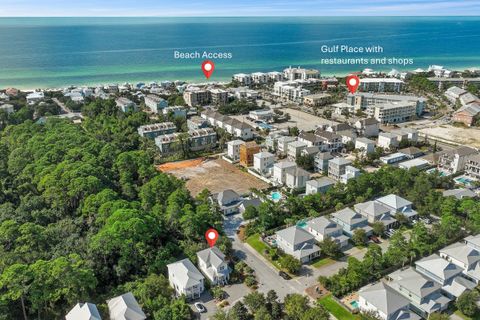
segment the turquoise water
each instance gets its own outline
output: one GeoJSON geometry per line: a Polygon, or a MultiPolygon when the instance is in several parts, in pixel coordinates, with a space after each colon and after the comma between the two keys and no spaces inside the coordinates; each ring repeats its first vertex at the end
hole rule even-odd
{"type": "Polygon", "coordinates": [[[272,200],[277,201],[281,199],[281,193],[277,192],[273,192],[270,197],[271,197],[272,200]]]}
{"type": "Polygon", "coordinates": [[[305,221],[301,221],[297,223],[297,226],[301,228],[306,228],[307,226],[307,222],[305,221]]]}
{"type": "MultiPolygon", "coordinates": [[[[358,17],[272,18],[256,17],[252,18],[0,18],[0,87],[14,86],[24,88],[123,82],[174,80],[178,79],[199,81],[204,79],[200,69],[201,60],[174,60],[173,55],[174,49],[184,52],[197,51],[232,52],[233,58],[229,60],[214,60],[216,67],[211,81],[229,80],[233,73],[242,72],[281,70],[290,65],[318,68],[326,75],[338,75],[360,70],[366,66],[320,65],[320,59],[335,57],[357,57],[353,54],[337,55],[329,53],[321,53],[320,46],[341,44],[356,45],[380,45],[384,47],[384,54],[365,54],[360,57],[394,56],[401,58],[413,58],[415,64],[408,69],[425,68],[430,64],[438,64],[453,68],[480,66],[480,17],[358,17]]],[[[373,68],[377,70],[406,69],[397,65],[373,68]]]]}
{"type": "Polygon", "coordinates": [[[459,177],[454,180],[465,185],[469,185],[473,183],[473,180],[469,179],[465,177],[459,177]]]}
{"type": "Polygon", "coordinates": [[[358,308],[359,307],[358,303],[359,302],[355,300],[349,303],[353,306],[351,307],[358,308]]]}

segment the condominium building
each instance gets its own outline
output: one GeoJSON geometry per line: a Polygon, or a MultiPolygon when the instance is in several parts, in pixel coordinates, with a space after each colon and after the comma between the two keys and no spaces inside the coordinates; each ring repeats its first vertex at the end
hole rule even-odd
{"type": "Polygon", "coordinates": [[[252,76],[249,74],[240,73],[238,74],[234,74],[233,76],[233,80],[238,81],[241,85],[250,86],[252,83],[252,76]]]}
{"type": "Polygon", "coordinates": [[[167,107],[168,107],[168,102],[164,99],[156,95],[151,94],[146,96],[145,97],[144,99],[146,107],[150,109],[151,111],[155,113],[159,113],[159,111],[167,107]]]}
{"type": "Polygon", "coordinates": [[[256,72],[251,74],[252,82],[258,84],[264,84],[268,82],[269,78],[268,74],[261,72],[256,72]]]}
{"type": "Polygon", "coordinates": [[[299,79],[304,80],[313,78],[315,79],[319,79],[320,77],[320,71],[318,70],[312,69],[296,68],[289,67],[289,68],[284,69],[284,76],[286,79],[291,81],[299,79]]]}
{"type": "Polygon", "coordinates": [[[177,152],[181,150],[185,146],[191,151],[200,151],[215,147],[217,143],[217,136],[215,131],[210,128],[205,128],[207,129],[190,130],[186,133],[174,133],[157,136],[155,139],[155,143],[160,150],[161,154],[169,154],[177,152]],[[186,136],[185,142],[182,140],[185,134],[186,136]]]}
{"type": "Polygon", "coordinates": [[[469,157],[466,162],[465,169],[465,173],[466,175],[475,179],[480,180],[480,154],[476,154],[469,157]]]}
{"type": "Polygon", "coordinates": [[[269,80],[270,81],[274,82],[283,80],[284,78],[284,74],[280,72],[276,71],[272,71],[267,73],[269,80]]]}
{"type": "Polygon", "coordinates": [[[214,105],[225,105],[228,101],[228,93],[226,90],[220,89],[211,89],[209,90],[211,101],[211,103],[214,105]]]}
{"type": "Polygon", "coordinates": [[[137,130],[139,135],[143,137],[153,139],[161,135],[174,133],[176,131],[176,127],[174,123],[170,122],[165,122],[163,123],[158,123],[140,126],[137,130]]]}
{"type": "Polygon", "coordinates": [[[472,148],[464,146],[462,146],[455,149],[447,151],[441,154],[438,161],[438,168],[451,174],[455,174],[455,173],[464,171],[465,170],[468,159],[473,156],[479,154],[476,150],[472,148]]]}
{"type": "Polygon", "coordinates": [[[324,93],[317,93],[319,94],[314,94],[305,96],[303,97],[303,101],[304,105],[311,107],[315,107],[324,106],[328,104],[332,101],[332,97],[330,94],[324,93]]]}
{"type": "Polygon", "coordinates": [[[412,120],[417,116],[417,112],[416,105],[409,102],[392,102],[390,103],[372,105],[367,107],[366,112],[368,117],[373,117],[382,124],[399,123],[412,120]]]}
{"type": "Polygon", "coordinates": [[[183,93],[183,97],[186,104],[191,107],[196,106],[200,106],[207,105],[211,100],[210,92],[208,90],[199,88],[197,87],[190,87],[183,93]]]}
{"type": "Polygon", "coordinates": [[[360,108],[365,109],[369,106],[390,103],[396,103],[401,102],[414,104],[416,107],[416,112],[419,117],[422,114],[425,108],[426,104],[426,99],[422,97],[415,96],[409,95],[387,94],[383,94],[364,92],[358,92],[354,94],[349,94],[347,97],[347,104],[360,108]]]}
{"type": "Polygon", "coordinates": [[[405,83],[401,80],[394,78],[364,78],[360,80],[360,84],[359,89],[365,92],[399,92],[403,91],[405,83]]]}

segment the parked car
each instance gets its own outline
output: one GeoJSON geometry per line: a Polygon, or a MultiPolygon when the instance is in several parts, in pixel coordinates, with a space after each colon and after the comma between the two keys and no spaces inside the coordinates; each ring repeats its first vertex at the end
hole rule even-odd
{"type": "Polygon", "coordinates": [[[377,237],[373,235],[372,235],[368,238],[375,243],[379,244],[380,243],[381,243],[380,239],[377,237]]]}
{"type": "Polygon", "coordinates": [[[194,305],[194,306],[199,313],[203,313],[206,312],[206,309],[204,305],[198,302],[197,301],[194,305]]]}
{"type": "Polygon", "coordinates": [[[290,280],[291,278],[287,273],[283,271],[279,271],[279,277],[280,275],[283,279],[287,280],[290,280]]]}

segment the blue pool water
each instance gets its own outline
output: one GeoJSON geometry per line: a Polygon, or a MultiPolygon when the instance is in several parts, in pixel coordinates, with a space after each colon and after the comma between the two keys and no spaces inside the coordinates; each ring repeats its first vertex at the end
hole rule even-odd
{"type": "Polygon", "coordinates": [[[261,126],[261,128],[270,130],[273,129],[273,126],[263,123],[259,123],[260,124],[258,124],[260,128],[261,126]]]}
{"type": "Polygon", "coordinates": [[[474,180],[469,179],[465,177],[460,177],[454,180],[456,180],[456,181],[466,185],[468,185],[474,182],[472,181],[474,180]]]}
{"type": "Polygon", "coordinates": [[[359,302],[355,300],[351,302],[350,301],[351,306],[355,308],[358,308],[359,307],[358,303],[359,302]]]}
{"type": "Polygon", "coordinates": [[[281,193],[277,192],[273,192],[270,197],[271,197],[271,199],[275,201],[279,201],[281,198],[281,193]]]}
{"type": "Polygon", "coordinates": [[[297,226],[301,228],[306,228],[307,224],[307,222],[305,221],[301,221],[297,223],[297,226]]]}

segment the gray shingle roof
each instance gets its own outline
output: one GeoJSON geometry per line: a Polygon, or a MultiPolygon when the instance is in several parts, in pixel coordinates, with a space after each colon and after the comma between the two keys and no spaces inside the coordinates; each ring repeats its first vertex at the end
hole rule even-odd
{"type": "Polygon", "coordinates": [[[184,259],[168,265],[167,266],[169,274],[173,274],[178,283],[184,287],[187,288],[197,284],[205,278],[200,272],[193,264],[189,259],[184,259]]]}
{"type": "Polygon", "coordinates": [[[208,248],[201,251],[197,252],[197,255],[198,259],[203,261],[206,263],[207,267],[211,265],[212,266],[216,268],[218,268],[221,264],[225,262],[225,256],[215,245],[214,247],[208,248]]]}
{"type": "Polygon", "coordinates": [[[107,301],[110,317],[111,320],[142,320],[146,319],[146,316],[139,305],[132,293],[129,292],[119,296],[111,299],[107,301]]]}
{"type": "Polygon", "coordinates": [[[276,232],[277,237],[281,237],[282,238],[287,242],[295,246],[296,245],[300,244],[307,241],[313,240],[314,238],[311,234],[304,230],[304,229],[297,226],[293,226],[276,232]]]}
{"type": "Polygon", "coordinates": [[[359,291],[359,295],[363,297],[367,302],[386,315],[390,315],[395,313],[402,309],[407,309],[409,302],[408,300],[388,285],[382,282],[364,287],[359,291]]]}

